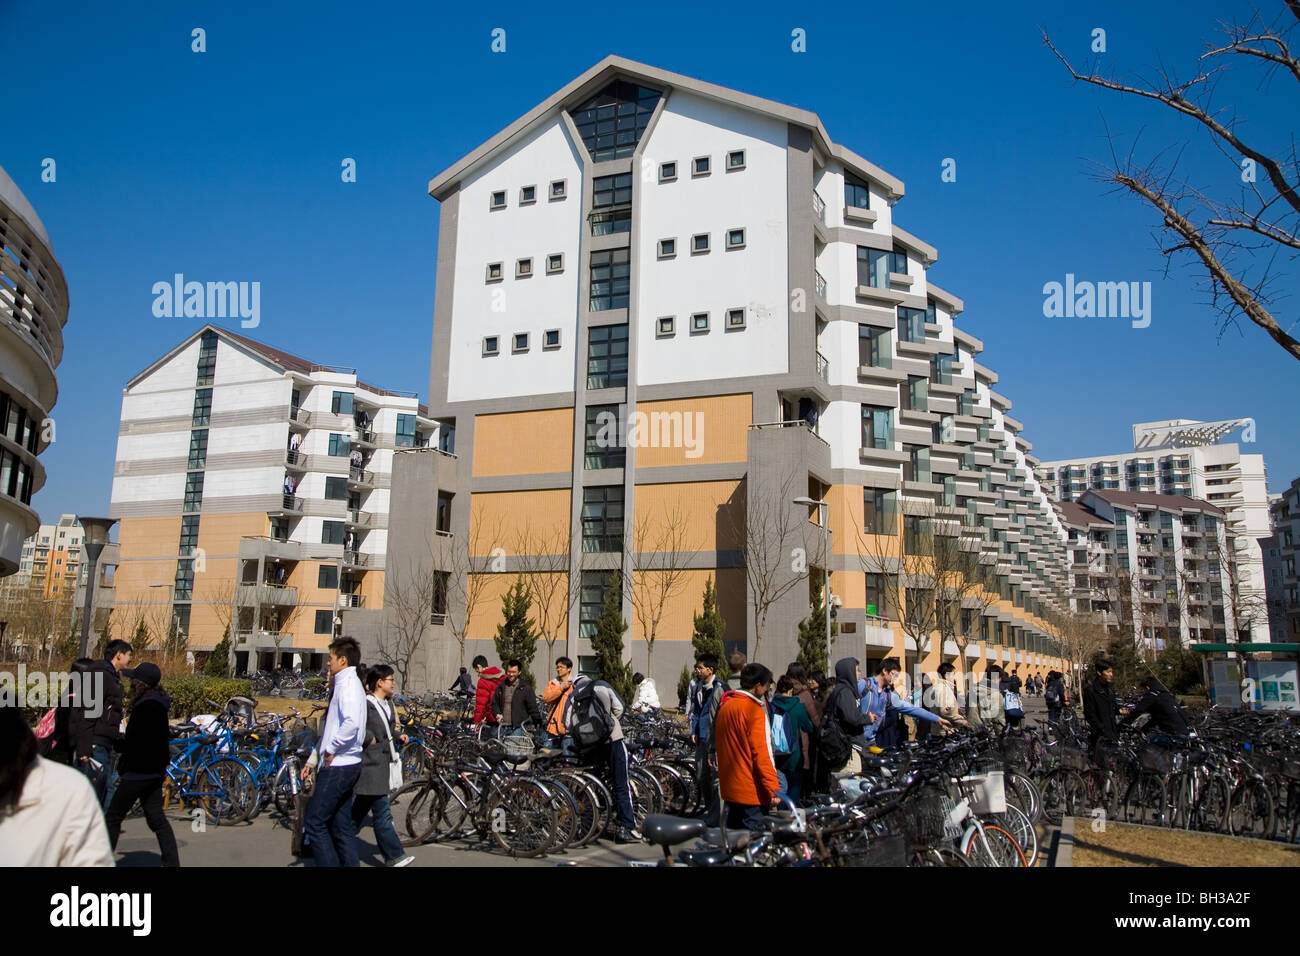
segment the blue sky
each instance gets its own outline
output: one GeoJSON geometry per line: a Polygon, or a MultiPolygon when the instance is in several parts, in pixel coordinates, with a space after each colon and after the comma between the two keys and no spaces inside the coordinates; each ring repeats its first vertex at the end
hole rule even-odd
{"type": "MultiPolygon", "coordinates": [[[[1220,335],[1195,270],[1182,258],[1166,276],[1151,212],[1095,180],[1089,165],[1108,156],[1105,128],[1145,159],[1173,145],[1188,176],[1220,192],[1239,186],[1238,168],[1214,150],[1200,129],[1160,108],[1074,84],[1040,40],[1041,26],[1078,62],[1088,57],[1093,28],[1106,29],[1105,63],[1133,77],[1162,62],[1186,72],[1232,6],[1203,2],[1073,5],[1059,12],[1035,3],[1005,3],[992,10],[951,3],[818,10],[771,3],[703,10],[696,4],[614,5],[597,17],[534,5],[454,12],[433,3],[260,3],[71,3],[0,1],[0,51],[8,65],[0,162],[32,201],[50,234],[71,294],[54,445],[42,457],[51,477],[32,502],[47,521],[63,512],[108,513],[122,387],[127,380],[198,327],[195,320],[153,317],[151,286],[172,276],[262,282],[261,326],[247,334],[322,363],[355,366],[366,379],[427,394],[439,206],[426,192],[429,179],[610,52],[818,113],[831,137],[904,180],[908,189],[895,221],[941,251],[929,277],[967,302],[958,324],[985,341],[983,356],[1042,459],[1128,450],[1133,421],[1253,416],[1273,491],[1300,474],[1292,411],[1299,367],[1253,325],[1220,335]],[[1067,275],[1098,281],[1151,281],[1154,321],[1143,330],[1117,319],[1045,319],[1042,287],[1067,275]],[[357,183],[340,182],[342,158],[357,159],[357,183]],[[206,29],[207,53],[190,52],[193,27],[206,29]],[[806,29],[808,53],[790,52],[790,33],[806,29]],[[506,53],[489,51],[495,27],[506,29],[506,53]],[[57,161],[57,182],[40,181],[45,157],[57,161]],[[957,182],[941,181],[941,163],[957,160],[957,182]]],[[[1239,67],[1220,86],[1217,103],[1242,105],[1250,134],[1268,149],[1296,132],[1300,89],[1239,67]]],[[[1281,262],[1276,313],[1284,326],[1300,319],[1295,262],[1281,262]]]]}

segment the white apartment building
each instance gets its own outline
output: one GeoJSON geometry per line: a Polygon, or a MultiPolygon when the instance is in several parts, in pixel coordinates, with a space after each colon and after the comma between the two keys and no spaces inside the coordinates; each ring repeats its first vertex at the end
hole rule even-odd
{"type": "Polygon", "coordinates": [[[37,458],[53,438],[50,416],[58,395],[56,371],[63,354],[63,330],[68,318],[68,289],[60,265],[53,255],[50,239],[34,208],[6,172],[0,167],[0,578],[17,572],[25,540],[37,532],[40,525],[39,515],[31,506],[32,495],[45,483],[45,470],[37,458]]]}
{"type": "Polygon", "coordinates": [[[1254,426],[1248,418],[1213,422],[1177,419],[1135,424],[1133,430],[1134,451],[1111,455],[1093,456],[1041,462],[1038,469],[1039,478],[1060,502],[1075,501],[1085,490],[1112,490],[1165,495],[1179,495],[1199,499],[1223,509],[1236,552],[1243,622],[1248,621],[1251,641],[1268,641],[1269,629],[1265,605],[1266,581],[1259,540],[1271,534],[1265,465],[1262,454],[1243,454],[1241,444],[1222,440],[1234,431],[1254,426]]]}
{"type": "Polygon", "coordinates": [[[63,514],[57,524],[41,524],[35,534],[24,541],[18,570],[15,577],[21,579],[30,587],[38,587],[45,597],[57,596],[75,587],[78,578],[84,533],[76,515],[63,514]]]}
{"type": "Polygon", "coordinates": [[[209,324],[129,381],[124,393],[110,515],[120,520],[116,619],[119,627],[181,632],[191,651],[212,649],[230,626],[240,666],[264,666],[323,653],[347,609],[376,608],[382,603],[392,458],[396,448],[424,446],[435,431],[415,393],[392,392],[358,380],[355,369],[317,364],[209,324]]]}
{"type": "Polygon", "coordinates": [[[1297,551],[1300,546],[1300,478],[1296,478],[1284,492],[1270,496],[1270,516],[1273,534],[1260,540],[1265,566],[1270,629],[1273,642],[1300,643],[1300,579],[1297,575],[1297,551]]]}
{"type": "MultiPolygon", "coordinates": [[[[453,647],[445,620],[466,617],[467,653],[489,652],[503,591],[540,556],[511,546],[526,534],[547,547],[548,577],[566,578],[579,600],[554,626],[557,647],[584,666],[596,617],[616,571],[623,581],[628,655],[665,686],[689,660],[692,619],[707,581],[715,582],[729,646],[755,655],[757,599],[747,569],[760,528],[798,524],[791,541],[829,570],[841,634],[833,651],[867,660],[893,653],[929,667],[959,654],[955,646],[922,647],[902,630],[897,609],[887,617],[862,560],[863,538],[916,538],[926,521],[983,555],[998,574],[994,605],[966,618],[971,668],[994,660],[1044,664],[1049,638],[1042,611],[1065,600],[1065,533],[994,373],[976,361],[984,344],[955,325],[963,301],[930,280],[936,249],[905,230],[896,217],[904,183],[829,137],[817,114],[610,55],[434,178],[429,193],[441,203],[429,414],[455,433],[454,456],[401,455],[394,486],[414,488],[390,537],[390,560],[441,560],[426,544],[435,525],[434,494],[450,506],[450,535],[485,560],[495,536],[507,543],[502,561],[482,563],[486,595],[472,610],[454,605],[434,621],[429,648],[453,647]],[[658,562],[678,559],[687,573],[659,623],[652,665],[634,590],[658,562]],[[623,424],[615,448],[599,436],[606,415],[623,424]],[[826,526],[817,509],[794,502],[807,496],[825,501],[826,526]],[[664,529],[680,531],[669,549],[664,529]]],[[[802,577],[769,611],[759,654],[768,663],[792,660],[798,621],[809,613],[809,586],[823,577],[782,555],[780,574],[802,577]]],[[[455,661],[431,662],[430,683],[455,661]]]]}

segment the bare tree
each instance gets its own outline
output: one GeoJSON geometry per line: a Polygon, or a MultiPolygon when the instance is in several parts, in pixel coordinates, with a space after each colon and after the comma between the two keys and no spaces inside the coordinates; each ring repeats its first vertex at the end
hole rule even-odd
{"type": "Polygon", "coordinates": [[[446,572],[435,570],[431,556],[388,568],[384,584],[384,626],[387,639],[380,642],[379,654],[383,663],[391,664],[397,672],[403,692],[409,692],[413,663],[425,640],[437,608],[436,601],[446,595],[446,572]]]}
{"type": "Polygon", "coordinates": [[[951,597],[939,598],[940,589],[949,581],[948,570],[939,567],[945,559],[936,562],[936,552],[946,553],[949,527],[947,519],[938,518],[933,503],[905,505],[902,533],[898,535],[866,534],[858,529],[858,556],[864,572],[880,576],[886,595],[886,603],[901,615],[901,625],[904,632],[915,644],[919,662],[930,652],[932,635],[939,629],[940,600],[949,605],[951,597]]]}
{"type": "Polygon", "coordinates": [[[1045,617],[1049,632],[1058,642],[1065,658],[1070,662],[1074,696],[1077,700],[1082,691],[1082,677],[1088,664],[1106,651],[1111,639],[1111,633],[1096,613],[1061,610],[1052,610],[1045,617]]]}
{"type": "Polygon", "coordinates": [[[748,658],[757,661],[771,608],[806,580],[806,575],[793,574],[792,551],[803,544],[803,528],[807,519],[793,503],[795,497],[804,493],[803,480],[797,472],[791,471],[775,489],[756,489],[749,478],[744,481],[745,509],[741,520],[733,510],[724,519],[736,536],[741,539],[748,593],[754,609],[755,623],[754,642],[748,658]]]}
{"type": "Polygon", "coordinates": [[[546,642],[548,649],[547,674],[553,669],[555,643],[566,633],[568,621],[580,595],[580,589],[569,571],[569,555],[570,537],[567,525],[548,528],[534,528],[527,522],[517,535],[516,548],[519,572],[532,599],[532,610],[539,636],[546,642]]]}
{"type": "MultiPolygon", "coordinates": [[[[629,592],[634,613],[647,646],[647,674],[653,674],[653,652],[659,629],[670,602],[686,587],[689,567],[698,552],[691,544],[694,538],[681,500],[670,506],[665,504],[661,514],[638,511],[633,527],[628,530],[625,552],[631,555],[632,571],[629,592]]],[[[759,645],[756,638],[755,656],[759,645]]]]}
{"type": "Polygon", "coordinates": [[[1241,180],[1236,191],[1204,189],[1178,178],[1178,159],[1166,162],[1161,154],[1144,166],[1134,159],[1132,151],[1121,160],[1112,145],[1112,164],[1100,177],[1146,202],[1159,214],[1167,241],[1161,250],[1169,263],[1175,253],[1189,252],[1207,275],[1211,306],[1220,314],[1220,335],[1243,316],[1262,329],[1293,358],[1300,359],[1300,343],[1270,310],[1276,299],[1267,289],[1280,276],[1272,271],[1279,256],[1292,259],[1300,249],[1300,174],[1294,136],[1272,156],[1263,144],[1263,131],[1285,131],[1285,116],[1270,118],[1248,109],[1249,126],[1235,108],[1214,105],[1214,96],[1231,63],[1245,63],[1262,68],[1264,82],[1276,76],[1300,83],[1300,62],[1289,43],[1300,15],[1300,0],[1285,0],[1287,12],[1279,12],[1269,22],[1257,10],[1248,22],[1222,25],[1226,42],[1207,42],[1190,79],[1181,80],[1162,65],[1154,80],[1136,85],[1101,75],[1099,63],[1078,72],[1044,33],[1044,41],[1076,80],[1126,96],[1152,100],[1208,130],[1210,143],[1223,155],[1225,182],[1241,180]]]}
{"type": "Polygon", "coordinates": [[[504,555],[493,554],[502,539],[500,522],[475,522],[471,515],[469,535],[448,538],[444,551],[448,579],[447,626],[458,643],[460,665],[464,666],[465,650],[470,624],[486,592],[490,574],[505,570],[504,555]]]}

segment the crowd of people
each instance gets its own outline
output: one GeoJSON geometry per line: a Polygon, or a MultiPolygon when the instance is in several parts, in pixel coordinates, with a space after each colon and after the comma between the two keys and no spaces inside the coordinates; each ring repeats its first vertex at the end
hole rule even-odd
{"type": "MultiPolygon", "coordinates": [[[[946,661],[907,695],[899,659],[887,656],[866,675],[855,657],[838,660],[830,677],[792,662],[779,678],[767,667],[733,653],[724,680],[716,654],[698,655],[684,704],[706,824],[755,829],[766,811],[830,789],[833,774],[861,770],[861,754],[867,747],[892,748],[909,739],[982,724],[1004,732],[1025,720],[1022,695],[1043,695],[1049,722],[1058,723],[1070,700],[1064,674],[1054,670],[1024,678],[991,663],[968,694],[960,694],[956,669],[946,661]],[[971,706],[978,697],[994,706],[971,706]]],[[[131,669],[132,646],[121,640],[109,642],[103,661],[78,660],[73,670],[101,677],[104,686],[94,709],[66,694],[39,740],[14,706],[0,709],[0,865],[111,865],[123,820],[138,801],[159,844],[162,866],[180,866],[176,838],[163,810],[163,789],[170,757],[170,705],[157,665],[147,662],[131,669]],[[124,720],[123,677],[133,680],[129,721],[124,720]],[[108,771],[113,754],[119,755],[115,787],[108,771]]],[[[303,818],[303,853],[320,866],[359,866],[358,832],[368,816],[386,866],[410,865],[394,827],[388,795],[401,785],[400,745],[408,742],[397,721],[392,667],[364,667],[358,641],[341,636],[329,646],[330,699],[322,732],[303,773],[314,785],[303,818]]],[[[473,701],[474,730],[499,737],[537,732],[542,746],[578,755],[604,773],[616,801],[617,842],[638,842],[628,778],[628,753],[619,719],[627,711],[657,713],[660,703],[652,680],[637,673],[630,709],[610,684],[574,673],[570,657],[557,658],[554,677],[536,694],[517,659],[497,668],[481,655],[461,671],[452,687],[473,701]]],[[[1101,659],[1081,697],[1093,752],[1117,744],[1121,728],[1148,714],[1152,731],[1174,738],[1187,736],[1189,727],[1174,696],[1152,675],[1139,681],[1143,696],[1131,709],[1116,703],[1113,665],[1101,659]]]]}

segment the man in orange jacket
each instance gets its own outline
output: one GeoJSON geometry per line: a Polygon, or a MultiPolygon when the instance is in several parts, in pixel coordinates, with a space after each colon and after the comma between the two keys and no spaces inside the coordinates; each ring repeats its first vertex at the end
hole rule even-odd
{"type": "Polygon", "coordinates": [[[766,697],[773,684],[773,673],[760,663],[745,664],[740,673],[740,690],[728,692],[719,707],[714,729],[720,786],[723,800],[727,806],[726,827],[756,830],[761,828],[763,811],[772,806],[779,788],[779,782],[771,749],[766,697]]]}

